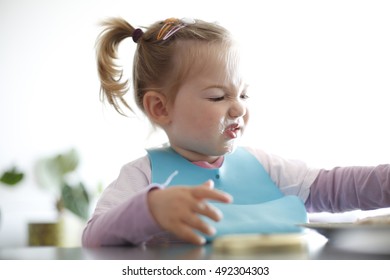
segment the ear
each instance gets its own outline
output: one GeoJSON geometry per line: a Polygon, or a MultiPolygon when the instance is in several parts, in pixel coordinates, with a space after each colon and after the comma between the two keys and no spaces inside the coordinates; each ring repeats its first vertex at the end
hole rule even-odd
{"type": "Polygon", "coordinates": [[[167,108],[167,99],[165,95],[161,93],[154,91],[149,91],[144,94],[143,101],[143,105],[145,112],[152,122],[157,124],[158,125],[163,126],[169,123],[170,120],[167,108]]]}

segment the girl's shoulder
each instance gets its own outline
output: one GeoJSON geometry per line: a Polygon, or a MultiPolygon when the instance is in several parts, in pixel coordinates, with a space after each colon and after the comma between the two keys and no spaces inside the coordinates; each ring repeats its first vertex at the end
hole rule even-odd
{"type": "Polygon", "coordinates": [[[134,169],[137,169],[141,171],[145,171],[150,170],[150,161],[148,156],[146,155],[144,155],[132,161],[127,163],[124,165],[123,166],[121,171],[130,171],[130,170],[134,171],[134,169]]]}
{"type": "Polygon", "coordinates": [[[265,151],[259,148],[256,147],[246,146],[241,147],[245,149],[250,153],[263,165],[265,165],[265,167],[269,167],[267,166],[272,165],[272,162],[283,160],[282,158],[273,154],[265,152],[265,151]]]}
{"type": "Polygon", "coordinates": [[[285,158],[281,156],[271,153],[265,152],[264,150],[254,147],[244,146],[243,148],[247,149],[263,166],[269,173],[282,172],[282,173],[287,172],[295,173],[299,171],[305,172],[309,170],[315,174],[319,173],[319,169],[310,167],[304,161],[297,159],[285,158]]]}
{"type": "Polygon", "coordinates": [[[129,162],[125,164],[121,167],[117,178],[108,185],[107,189],[117,189],[115,190],[121,189],[126,190],[130,189],[137,190],[141,189],[146,186],[150,183],[151,171],[149,160],[148,156],[142,156],[129,162]]]}

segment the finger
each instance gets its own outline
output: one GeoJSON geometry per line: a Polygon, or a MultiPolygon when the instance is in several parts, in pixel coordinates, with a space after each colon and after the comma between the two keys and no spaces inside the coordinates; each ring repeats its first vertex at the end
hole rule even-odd
{"type": "Polygon", "coordinates": [[[210,179],[211,180],[208,180],[199,186],[202,187],[209,189],[214,189],[214,181],[210,179]]]}
{"type": "Polygon", "coordinates": [[[184,241],[185,241],[198,245],[202,245],[206,243],[206,239],[202,236],[199,235],[195,233],[191,227],[185,224],[176,228],[173,232],[176,236],[184,241]]]}
{"type": "Polygon", "coordinates": [[[231,203],[233,199],[231,195],[227,193],[218,190],[212,189],[207,188],[207,185],[201,185],[192,189],[193,195],[199,199],[208,199],[225,203],[231,203]]]}
{"type": "Polygon", "coordinates": [[[214,235],[216,231],[215,232],[215,228],[211,226],[204,221],[196,214],[193,214],[187,218],[185,222],[188,225],[192,228],[201,232],[207,235],[214,235]]]}
{"type": "Polygon", "coordinates": [[[197,213],[207,217],[217,222],[221,220],[223,216],[222,212],[219,209],[212,205],[208,203],[201,201],[200,203],[199,201],[195,207],[194,212],[198,212],[197,213]]]}

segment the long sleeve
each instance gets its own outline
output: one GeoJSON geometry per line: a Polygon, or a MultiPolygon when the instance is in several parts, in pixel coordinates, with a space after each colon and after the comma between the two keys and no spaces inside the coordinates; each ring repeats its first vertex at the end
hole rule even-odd
{"type": "Polygon", "coordinates": [[[359,209],[364,210],[369,210],[390,207],[390,165],[381,165],[374,167],[339,167],[329,170],[321,170],[310,188],[310,193],[308,198],[304,204],[309,212],[341,212],[359,209]]]}
{"type": "Polygon", "coordinates": [[[162,231],[153,218],[150,213],[147,201],[147,195],[150,189],[161,186],[150,183],[150,164],[147,157],[143,157],[124,166],[121,170],[118,178],[105,189],[98,202],[92,217],[88,222],[84,230],[82,238],[82,245],[89,247],[107,246],[112,245],[139,244],[150,239],[154,235],[162,231]]]}
{"type": "Polygon", "coordinates": [[[146,201],[149,188],[140,192],[123,203],[99,215],[95,215],[88,223],[83,233],[82,242],[83,246],[90,247],[130,244],[139,244],[149,240],[154,235],[162,231],[161,230],[152,217],[149,211],[147,201],[146,201]]]}

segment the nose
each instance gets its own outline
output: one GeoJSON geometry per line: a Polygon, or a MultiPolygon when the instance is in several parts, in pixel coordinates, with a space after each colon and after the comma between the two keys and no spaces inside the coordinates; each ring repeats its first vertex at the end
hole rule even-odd
{"type": "Polygon", "coordinates": [[[234,100],[230,108],[229,109],[229,116],[232,118],[239,118],[245,116],[247,113],[247,107],[246,102],[240,99],[236,100],[234,100]]]}

